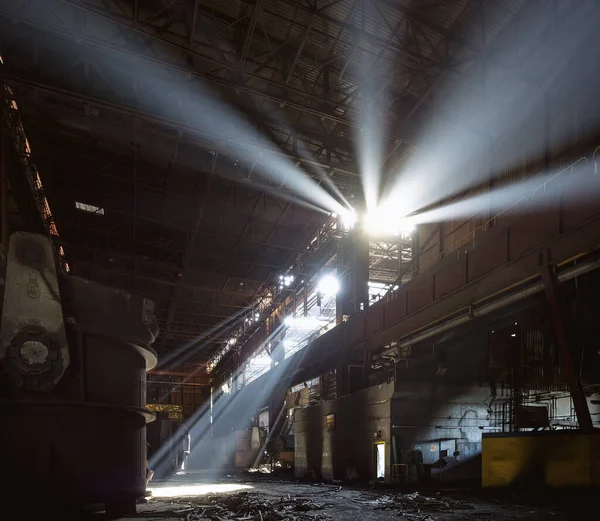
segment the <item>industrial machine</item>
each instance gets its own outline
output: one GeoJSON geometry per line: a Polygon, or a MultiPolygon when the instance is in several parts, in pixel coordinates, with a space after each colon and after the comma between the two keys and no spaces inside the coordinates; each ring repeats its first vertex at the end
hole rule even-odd
{"type": "Polygon", "coordinates": [[[158,333],[153,302],[64,273],[60,269],[51,241],[45,236],[19,232],[11,236],[5,264],[0,270],[1,316],[0,333],[0,468],[3,473],[3,505],[24,496],[28,499],[27,509],[42,503],[45,509],[52,507],[77,507],[87,504],[104,504],[109,512],[120,514],[135,511],[136,500],[145,494],[146,456],[146,422],[154,420],[154,414],[145,408],[147,371],[157,364],[156,354],[150,347],[158,333]]]}

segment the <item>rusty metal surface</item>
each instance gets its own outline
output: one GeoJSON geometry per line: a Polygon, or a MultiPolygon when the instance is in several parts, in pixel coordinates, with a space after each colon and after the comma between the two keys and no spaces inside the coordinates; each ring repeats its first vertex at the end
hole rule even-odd
{"type": "Polygon", "coordinates": [[[0,362],[5,370],[12,375],[11,379],[17,387],[26,391],[49,391],[55,386],[69,366],[70,356],[65,327],[57,272],[54,259],[54,253],[50,239],[40,235],[25,233],[16,233],[11,236],[9,244],[6,274],[3,296],[4,301],[0,327],[0,362]]]}
{"type": "Polygon", "coordinates": [[[156,355],[150,347],[158,334],[152,303],[139,297],[74,277],[57,276],[55,255],[49,238],[39,235],[19,233],[11,237],[8,264],[9,285],[4,293],[2,332],[3,347],[9,341],[9,357],[1,357],[0,390],[0,466],[12,476],[9,481],[16,491],[40,488],[49,505],[125,501],[133,502],[144,493],[146,458],[145,424],[156,416],[146,409],[146,370],[156,365],[156,355]],[[55,351],[63,348],[67,354],[61,358],[55,351]]]}
{"type": "Polygon", "coordinates": [[[58,404],[54,406],[35,404],[24,406],[1,404],[0,409],[0,419],[4,427],[0,433],[1,450],[0,461],[5,472],[10,473],[11,479],[5,481],[2,498],[6,509],[12,506],[11,500],[23,499],[25,490],[38,490],[37,499],[49,511],[57,504],[109,502],[129,497],[135,498],[143,495],[145,488],[145,420],[142,415],[106,407],[71,407],[58,404]]]}
{"type": "MultiPolygon", "coordinates": [[[[242,120],[254,126],[290,160],[319,183],[324,175],[348,196],[361,190],[353,138],[360,125],[356,120],[362,64],[368,63],[381,88],[379,125],[386,162],[391,165],[411,151],[426,116],[434,109],[433,91],[459,71],[476,63],[481,48],[469,40],[484,29],[488,48],[529,2],[512,0],[500,6],[463,1],[417,5],[413,0],[364,3],[353,0],[304,2],[294,0],[249,2],[204,0],[167,3],[105,0],[35,0],[0,8],[0,37],[5,58],[1,74],[20,110],[61,235],[56,241],[68,254],[70,264],[76,274],[153,298],[161,331],[158,350],[171,352],[267,294],[276,276],[300,257],[323,223],[323,214],[273,197],[273,192],[295,195],[277,180],[260,178],[255,167],[237,163],[246,143],[231,134],[218,133],[215,125],[208,134],[158,109],[164,98],[138,86],[164,80],[163,73],[171,74],[174,92],[194,93],[207,85],[242,120]],[[85,199],[105,210],[103,218],[82,215],[74,210],[74,202],[85,199]],[[133,74],[131,63],[150,74],[133,74]]],[[[232,334],[227,329],[208,341],[193,355],[197,364],[211,359],[232,334]]],[[[172,107],[187,105],[186,97],[176,94],[169,99],[172,107]]]]}
{"type": "MultiPolygon", "coordinates": [[[[478,278],[463,278],[464,270],[472,262],[470,252],[480,244],[485,245],[487,241],[476,243],[455,257],[447,258],[389,295],[364,312],[359,313],[322,336],[262,378],[280,378],[283,386],[308,379],[338,365],[341,357],[351,361],[356,351],[377,349],[391,342],[418,332],[455,315],[459,310],[466,310],[474,303],[484,301],[517,284],[540,278],[540,252],[548,253],[557,264],[600,247],[600,220],[596,209],[596,217],[555,235],[552,239],[545,241],[542,236],[533,242],[516,257],[504,261],[501,265],[478,278]],[[406,315],[405,301],[413,291],[420,291],[424,279],[429,280],[430,287],[435,284],[436,278],[447,271],[457,273],[457,265],[464,266],[459,272],[458,287],[451,293],[438,297],[429,304],[406,315]],[[383,309],[385,327],[366,335],[366,326],[369,313],[380,313],[383,309]]],[[[506,241],[512,230],[520,225],[520,220],[507,221],[489,230],[489,241],[506,241]]],[[[248,388],[261,387],[261,377],[248,388]]]]}
{"type": "MultiPolygon", "coordinates": [[[[544,241],[542,237],[530,244],[527,250],[520,252],[520,256],[500,264],[494,269],[487,271],[486,275],[477,278],[470,277],[454,292],[433,302],[419,312],[410,314],[370,338],[353,338],[348,340],[348,345],[374,348],[396,338],[410,334],[430,323],[473,303],[484,299],[512,285],[526,280],[539,274],[539,261],[538,254],[541,249],[551,249],[554,262],[560,262],[579,254],[588,252],[600,243],[600,222],[595,220],[559,234],[549,241],[544,241]]],[[[419,277],[429,277],[435,280],[436,273],[443,273],[445,269],[454,269],[453,263],[463,263],[468,265],[470,274],[473,267],[468,252],[456,259],[449,259],[429,272],[422,273],[419,277]]],[[[515,222],[510,226],[490,231],[491,240],[500,241],[505,240],[512,228],[521,226],[515,222]]],[[[409,294],[415,290],[418,281],[414,280],[398,291],[409,294]]],[[[497,262],[483,257],[483,263],[497,262]]]]}

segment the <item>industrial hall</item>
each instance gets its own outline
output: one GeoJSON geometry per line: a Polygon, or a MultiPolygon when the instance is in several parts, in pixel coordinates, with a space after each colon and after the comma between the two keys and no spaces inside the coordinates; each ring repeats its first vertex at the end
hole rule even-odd
{"type": "Polygon", "coordinates": [[[596,0],[0,0],[0,487],[0,519],[47,521],[388,521],[589,520],[597,518],[600,483],[600,193],[600,3],[596,0]]]}

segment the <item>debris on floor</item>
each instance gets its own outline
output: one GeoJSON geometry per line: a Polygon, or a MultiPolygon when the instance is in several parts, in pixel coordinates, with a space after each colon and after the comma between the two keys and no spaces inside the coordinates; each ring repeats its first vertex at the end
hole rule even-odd
{"type": "MultiPolygon", "coordinates": [[[[526,492],[461,489],[423,489],[410,493],[390,488],[368,489],[324,484],[293,483],[259,477],[252,481],[243,481],[250,487],[242,491],[220,493],[212,490],[205,494],[172,497],[166,496],[149,498],[148,503],[138,506],[138,514],[130,516],[127,521],[389,521],[393,519],[401,521],[578,521],[591,519],[588,514],[595,507],[598,497],[592,493],[579,493],[526,492]]],[[[208,484],[189,480],[185,483],[192,489],[208,484]]],[[[171,483],[175,489],[180,489],[183,481],[178,479],[171,483]]],[[[213,488],[217,483],[210,481],[213,488]]]]}
{"type": "Polygon", "coordinates": [[[287,495],[278,499],[271,499],[259,493],[241,492],[233,495],[211,495],[200,498],[188,498],[189,508],[170,512],[170,514],[180,517],[184,517],[189,521],[311,521],[330,521],[332,517],[319,512],[333,505],[316,501],[308,497],[287,495]]]}
{"type": "Polygon", "coordinates": [[[463,501],[457,501],[445,497],[439,496],[434,497],[422,495],[418,492],[407,494],[379,495],[376,497],[367,495],[352,501],[365,505],[371,506],[376,510],[398,510],[399,514],[411,519],[424,519],[428,517],[421,514],[454,512],[458,510],[470,510],[474,508],[470,503],[463,501]]]}
{"type": "Polygon", "coordinates": [[[270,474],[273,472],[273,467],[269,464],[261,464],[260,466],[254,467],[248,469],[247,472],[251,474],[255,473],[270,474]]]}

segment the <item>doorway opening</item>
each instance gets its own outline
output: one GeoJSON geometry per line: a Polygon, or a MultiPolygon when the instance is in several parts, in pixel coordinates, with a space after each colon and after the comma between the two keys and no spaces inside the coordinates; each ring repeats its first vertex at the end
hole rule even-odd
{"type": "Polygon", "coordinates": [[[385,480],[385,442],[379,442],[374,444],[375,479],[381,481],[385,480]]]}

